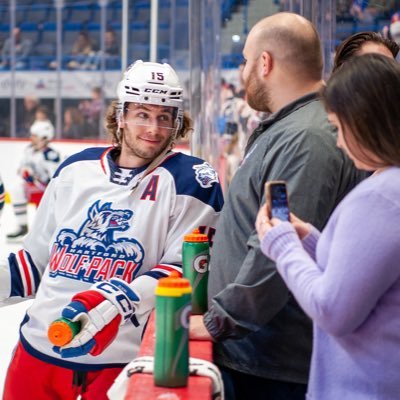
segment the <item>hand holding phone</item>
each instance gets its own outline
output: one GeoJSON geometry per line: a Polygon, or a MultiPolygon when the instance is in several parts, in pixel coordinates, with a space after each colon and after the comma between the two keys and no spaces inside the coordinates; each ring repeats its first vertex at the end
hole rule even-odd
{"type": "Polygon", "coordinates": [[[288,201],[288,197],[286,185],[286,181],[268,181],[265,185],[266,199],[267,203],[267,207],[269,214],[269,219],[275,218],[279,219],[283,221],[290,221],[290,213],[288,201]]]}

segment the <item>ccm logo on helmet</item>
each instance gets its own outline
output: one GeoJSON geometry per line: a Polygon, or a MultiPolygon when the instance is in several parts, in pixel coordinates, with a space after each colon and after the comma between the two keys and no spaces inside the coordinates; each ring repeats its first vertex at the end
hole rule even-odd
{"type": "Polygon", "coordinates": [[[159,94],[168,94],[168,91],[167,90],[155,89],[150,88],[146,88],[145,87],[144,92],[149,93],[149,92],[159,94]]]}

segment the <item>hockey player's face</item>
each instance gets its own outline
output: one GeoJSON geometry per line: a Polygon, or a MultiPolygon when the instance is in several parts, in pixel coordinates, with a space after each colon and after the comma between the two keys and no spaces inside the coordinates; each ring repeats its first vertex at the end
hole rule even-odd
{"type": "Polygon", "coordinates": [[[31,135],[31,142],[32,146],[35,150],[39,150],[45,147],[47,143],[46,140],[36,135],[31,135]]]}
{"type": "Polygon", "coordinates": [[[174,124],[173,108],[163,106],[144,104],[130,103],[124,115],[123,126],[123,132],[122,151],[142,161],[142,165],[152,161],[170,144],[170,139],[175,129],[174,124]]]}

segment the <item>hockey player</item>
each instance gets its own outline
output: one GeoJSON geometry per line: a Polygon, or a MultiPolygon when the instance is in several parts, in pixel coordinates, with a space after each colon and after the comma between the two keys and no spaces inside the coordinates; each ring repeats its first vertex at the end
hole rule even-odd
{"type": "Polygon", "coordinates": [[[3,210],[5,202],[5,190],[2,178],[0,176],[0,217],[1,217],[3,210]]]}
{"type": "Polygon", "coordinates": [[[60,154],[55,150],[49,146],[49,142],[54,138],[54,128],[49,120],[40,121],[36,120],[30,128],[31,142],[24,151],[16,179],[15,184],[10,187],[10,191],[11,199],[18,226],[16,230],[7,235],[7,240],[21,239],[28,231],[27,203],[31,202],[38,205],[46,187],[60,163],[60,154]]]}
{"type": "Polygon", "coordinates": [[[112,135],[113,147],[91,148],[74,155],[63,162],[48,186],[37,212],[35,221],[24,242],[24,248],[0,266],[0,297],[37,295],[21,325],[20,341],[9,367],[4,390],[4,400],[20,400],[33,397],[41,400],[74,399],[80,394],[84,400],[107,400],[106,392],[125,365],[137,356],[144,328],[155,303],[154,291],[159,278],[168,276],[173,270],[181,273],[181,249],[184,235],[199,226],[211,239],[223,202],[222,193],[216,172],[208,163],[198,158],[171,151],[176,138],[183,137],[191,128],[191,121],[183,112],[182,89],[175,71],[167,64],[138,61],[129,67],[117,88],[118,100],[110,106],[106,119],[108,132],[112,135]],[[64,347],[53,347],[46,336],[49,325],[60,316],[81,323],[81,331],[64,347]],[[30,379],[25,379],[28,370],[30,379]]]}

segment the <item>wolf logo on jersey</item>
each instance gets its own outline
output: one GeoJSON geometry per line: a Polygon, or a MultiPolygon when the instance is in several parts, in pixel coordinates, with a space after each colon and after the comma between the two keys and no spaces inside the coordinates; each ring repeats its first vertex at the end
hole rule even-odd
{"type": "Polygon", "coordinates": [[[193,166],[196,175],[196,179],[199,183],[202,188],[210,188],[214,182],[218,184],[218,177],[216,172],[211,166],[211,165],[206,162],[202,163],[203,164],[193,166]]]}
{"type": "Polygon", "coordinates": [[[133,215],[133,211],[126,209],[111,209],[111,201],[100,206],[100,201],[96,201],[88,210],[88,217],[76,233],[71,229],[62,229],[59,233],[52,249],[50,261],[50,276],[63,275],[75,279],[81,279],[85,281],[94,282],[115,277],[119,277],[130,282],[136,275],[144,259],[144,250],[142,246],[137,240],[125,237],[114,239],[114,233],[118,231],[126,231],[130,226],[129,222],[133,215]]]}

